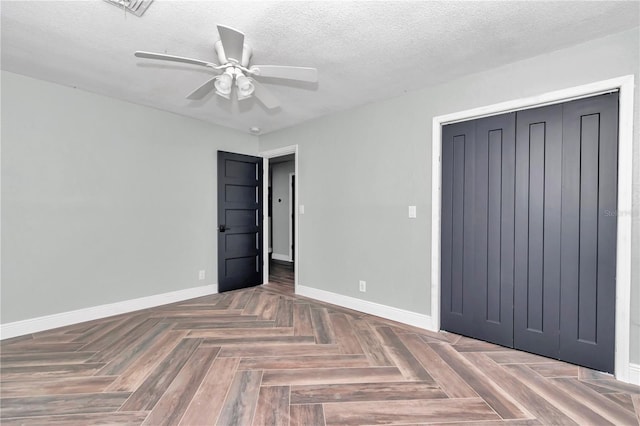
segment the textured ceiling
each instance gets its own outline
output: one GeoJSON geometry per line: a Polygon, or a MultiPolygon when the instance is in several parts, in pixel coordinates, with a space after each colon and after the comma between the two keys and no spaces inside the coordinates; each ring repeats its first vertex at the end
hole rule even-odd
{"type": "Polygon", "coordinates": [[[2,69],[27,76],[58,83],[199,119],[248,132],[250,127],[257,126],[265,133],[317,117],[407,92],[624,30],[639,25],[639,2],[590,1],[452,2],[447,1],[391,2],[314,1],[310,2],[171,1],[155,0],[140,19],[103,1],[5,1],[1,3],[2,69]],[[246,34],[245,41],[253,47],[253,63],[317,67],[319,71],[319,84],[268,81],[265,85],[282,101],[281,109],[268,111],[255,99],[230,102],[212,94],[199,101],[189,101],[184,97],[210,77],[208,69],[190,65],[137,59],[132,55],[136,49],[216,61],[213,45],[217,38],[217,23],[237,28],[246,34]]]}

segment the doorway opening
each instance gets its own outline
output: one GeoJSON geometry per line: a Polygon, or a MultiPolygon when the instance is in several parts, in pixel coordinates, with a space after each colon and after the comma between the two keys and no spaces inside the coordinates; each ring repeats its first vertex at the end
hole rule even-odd
{"type": "Polygon", "coordinates": [[[266,205],[265,210],[266,214],[264,227],[266,232],[265,247],[265,253],[264,280],[269,286],[285,293],[294,294],[296,285],[297,239],[297,175],[296,146],[260,154],[265,158],[266,205]]]}

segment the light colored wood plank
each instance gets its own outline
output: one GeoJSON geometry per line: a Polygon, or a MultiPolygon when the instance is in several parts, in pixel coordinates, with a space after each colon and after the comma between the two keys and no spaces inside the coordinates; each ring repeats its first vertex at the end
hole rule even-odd
{"type": "Polygon", "coordinates": [[[284,370],[265,370],[263,378],[263,385],[267,386],[282,385],[311,384],[365,383],[384,382],[396,382],[403,379],[401,372],[395,367],[369,367],[367,368],[337,368],[311,369],[307,368],[284,370]]]}
{"type": "Polygon", "coordinates": [[[127,316],[116,322],[110,323],[101,329],[99,329],[89,335],[80,335],[73,341],[84,341],[88,343],[81,349],[84,351],[101,351],[110,347],[121,339],[129,332],[140,324],[142,318],[141,314],[131,316],[127,316]]]}
{"type": "Polygon", "coordinates": [[[487,352],[486,355],[497,363],[500,364],[523,364],[546,363],[555,363],[556,361],[552,359],[529,353],[513,350],[504,350],[506,351],[487,352]]]}
{"type": "Polygon", "coordinates": [[[490,343],[482,341],[476,341],[475,343],[471,343],[459,344],[453,345],[453,348],[459,352],[502,352],[506,349],[504,347],[490,343]]]}
{"type": "MultiPolygon", "coordinates": [[[[632,396],[630,394],[618,393],[612,393],[602,394],[596,391],[600,395],[612,401],[617,404],[624,409],[633,413],[635,413],[635,408],[633,402],[632,396]]],[[[593,390],[591,387],[584,385],[587,387],[593,390]]],[[[640,416],[638,419],[640,423],[640,416]]]]}
{"type": "Polygon", "coordinates": [[[151,410],[162,396],[166,390],[167,386],[171,383],[201,343],[201,339],[182,339],[178,344],[156,367],[144,381],[131,395],[124,405],[118,411],[134,411],[151,410]]]}
{"type": "Polygon", "coordinates": [[[260,337],[220,338],[205,338],[203,341],[203,345],[235,347],[267,345],[289,345],[293,344],[310,345],[315,345],[315,340],[313,336],[258,336],[260,337]]]}
{"type": "Polygon", "coordinates": [[[142,354],[134,361],[130,364],[108,388],[109,391],[134,391],[146,378],[165,357],[173,350],[186,334],[186,331],[171,331],[162,335],[151,345],[147,351],[142,354]]]}
{"type": "Polygon", "coordinates": [[[97,413],[81,414],[59,415],[14,418],[2,420],[2,426],[50,426],[54,425],[75,426],[98,425],[138,426],[142,423],[148,414],[147,410],[142,412],[110,413],[97,413]]]}
{"type": "Polygon", "coordinates": [[[259,291],[255,291],[252,296],[249,300],[243,312],[246,315],[250,315],[261,316],[265,308],[267,303],[266,299],[268,295],[266,292],[259,291]]]}
{"type": "MultiPolygon", "coordinates": [[[[248,328],[254,329],[265,328],[274,328],[274,321],[247,321],[243,320],[241,321],[237,321],[229,322],[225,321],[215,322],[208,321],[186,322],[176,322],[173,328],[176,330],[196,330],[219,329],[225,329],[248,328]]],[[[171,321],[167,319],[166,321],[171,321]]]]}
{"type": "Polygon", "coordinates": [[[406,347],[390,327],[380,327],[376,330],[382,338],[387,352],[393,360],[395,365],[399,368],[406,380],[413,381],[420,381],[424,382],[435,383],[433,379],[420,363],[406,347]]]}
{"type": "Polygon", "coordinates": [[[188,332],[188,337],[199,338],[234,338],[257,337],[280,336],[290,336],[294,335],[294,330],[291,326],[287,328],[266,328],[254,329],[250,328],[238,329],[234,329],[226,328],[228,329],[193,330],[188,332]]]}
{"type": "Polygon", "coordinates": [[[136,341],[124,349],[119,351],[106,354],[101,357],[97,358],[108,363],[99,373],[101,375],[112,375],[119,374],[126,370],[130,364],[135,362],[136,360],[159,340],[168,332],[170,325],[166,324],[157,324],[136,341]]]}
{"type": "Polygon", "coordinates": [[[228,390],[235,376],[239,362],[239,358],[217,358],[210,367],[199,388],[196,392],[192,400],[180,422],[180,426],[187,426],[203,424],[215,424],[219,416],[228,390]]]}
{"type": "Polygon", "coordinates": [[[346,384],[322,385],[300,385],[291,387],[291,404],[312,404],[334,402],[373,401],[408,400],[421,399],[421,400],[447,398],[444,392],[428,383],[414,382],[392,382],[388,383],[367,383],[366,385],[350,383],[346,384]]]}
{"type": "Polygon", "coordinates": [[[582,380],[583,382],[596,385],[605,388],[612,390],[614,392],[618,392],[634,394],[640,394],[640,387],[632,384],[621,382],[613,379],[595,380],[589,379],[585,379],[587,380],[582,380]]]}
{"type": "Polygon", "coordinates": [[[294,304],[293,309],[294,315],[293,319],[294,329],[294,335],[310,336],[314,336],[311,320],[310,308],[308,304],[294,304]]]}
{"type": "Polygon", "coordinates": [[[262,345],[254,347],[225,347],[221,350],[220,357],[253,357],[292,356],[319,355],[340,354],[340,347],[336,345],[319,345],[297,344],[290,345],[262,345]]]}
{"type": "Polygon", "coordinates": [[[342,313],[332,313],[329,315],[333,331],[335,335],[336,341],[341,348],[341,352],[345,354],[364,354],[363,349],[358,340],[353,326],[350,321],[348,316],[342,313]]]}
{"type": "Polygon", "coordinates": [[[431,348],[446,362],[454,369],[463,380],[499,414],[504,419],[518,419],[531,417],[523,410],[517,402],[512,399],[508,392],[496,385],[492,380],[477,369],[459,353],[449,345],[443,344],[430,344],[431,348]]]}
{"type": "Polygon", "coordinates": [[[405,345],[415,356],[443,390],[450,398],[470,398],[477,397],[478,395],[440,356],[431,349],[431,347],[418,336],[414,334],[407,334],[399,336],[405,345]]]}
{"type": "Polygon", "coordinates": [[[290,408],[290,426],[321,426],[325,425],[324,412],[322,404],[310,404],[308,405],[292,405],[290,408]]]}
{"type": "Polygon", "coordinates": [[[501,418],[480,398],[423,400],[372,402],[333,403],[324,404],[326,426],[370,425],[391,424],[424,423],[442,421],[463,421],[496,420],[501,418]]]}
{"type": "Polygon", "coordinates": [[[236,317],[242,315],[243,309],[229,310],[211,310],[207,304],[200,309],[195,313],[193,309],[185,310],[184,307],[176,306],[169,308],[152,312],[149,316],[151,318],[163,318],[180,319],[204,317],[218,318],[222,318],[230,316],[236,317]]]}
{"type": "Polygon", "coordinates": [[[279,299],[275,321],[275,327],[293,327],[293,302],[290,298],[280,297],[279,299]]]}
{"type": "Polygon", "coordinates": [[[0,368],[0,376],[2,383],[14,381],[30,380],[33,379],[45,381],[51,379],[69,377],[74,377],[91,376],[104,367],[105,363],[80,363],[76,364],[57,364],[49,365],[27,366],[5,367],[0,368]]]}
{"type": "Polygon", "coordinates": [[[561,410],[579,424],[587,424],[608,425],[613,424],[587,406],[570,397],[564,392],[550,382],[546,380],[525,365],[515,364],[504,366],[511,374],[531,389],[561,410]]]}
{"type": "Polygon", "coordinates": [[[182,417],[199,387],[204,377],[220,349],[218,348],[199,347],[193,354],[160,398],[143,424],[151,426],[158,425],[173,425],[178,423],[182,417]]]}
{"type": "Polygon", "coordinates": [[[248,302],[251,298],[254,292],[253,289],[247,289],[240,291],[236,292],[235,296],[229,306],[229,310],[244,310],[248,302]]]}
{"type": "Polygon", "coordinates": [[[376,333],[368,322],[362,319],[352,320],[355,328],[356,335],[363,350],[372,365],[379,366],[393,366],[394,364],[389,355],[384,349],[380,336],[376,333]]]}
{"type": "MultiPolygon", "coordinates": [[[[0,363],[3,367],[24,366],[50,365],[55,364],[63,364],[88,362],[97,353],[84,351],[78,352],[38,352],[24,351],[26,352],[3,354],[0,357],[0,363]]],[[[99,362],[92,359],[91,362],[99,362]]]]}
{"type": "Polygon", "coordinates": [[[542,423],[536,419],[519,419],[517,420],[501,420],[485,421],[457,422],[429,423],[430,426],[549,426],[542,423]]]}
{"type": "Polygon", "coordinates": [[[197,312],[189,316],[179,316],[163,315],[161,318],[166,321],[170,321],[174,323],[182,325],[186,323],[191,323],[195,324],[204,323],[218,323],[241,322],[251,322],[261,319],[255,315],[244,315],[240,314],[236,315],[226,315],[225,311],[219,311],[225,313],[225,314],[215,315],[208,315],[204,313],[197,312]]]}
{"type": "Polygon", "coordinates": [[[0,394],[2,398],[13,397],[41,396],[63,394],[94,393],[98,393],[106,391],[109,385],[115,380],[117,376],[89,376],[87,377],[75,377],[59,379],[51,379],[46,381],[36,380],[5,382],[0,386],[0,394]]]}
{"type": "Polygon", "coordinates": [[[584,367],[579,367],[579,380],[609,380],[613,379],[613,376],[610,374],[592,370],[588,368],[584,367]]]}
{"type": "Polygon", "coordinates": [[[530,368],[535,371],[542,376],[547,378],[570,377],[577,378],[579,373],[579,367],[574,365],[558,362],[556,363],[534,364],[529,365],[530,368]]]}
{"type": "Polygon", "coordinates": [[[2,354],[6,354],[27,352],[31,353],[56,352],[74,352],[79,350],[85,344],[81,342],[59,342],[57,341],[49,343],[37,341],[29,340],[28,341],[15,343],[10,345],[3,345],[0,351],[2,354]]]}
{"type": "Polygon", "coordinates": [[[261,319],[266,320],[270,320],[275,322],[277,314],[279,302],[280,297],[265,291],[263,300],[263,304],[260,315],[261,319]]]}
{"type": "Polygon", "coordinates": [[[273,357],[256,357],[242,358],[238,368],[242,370],[247,369],[258,369],[262,370],[277,369],[321,368],[344,367],[368,367],[370,362],[362,355],[321,355],[319,356],[295,356],[273,357]]]}
{"type": "Polygon", "coordinates": [[[313,326],[313,330],[317,343],[322,344],[332,344],[336,343],[336,339],[332,329],[327,310],[324,308],[316,309],[311,308],[311,319],[313,326]]]}
{"type": "Polygon", "coordinates": [[[520,403],[521,406],[544,424],[555,425],[577,425],[572,419],[545,399],[538,395],[525,384],[520,381],[484,354],[474,353],[467,353],[463,355],[477,368],[505,391],[509,392],[510,396],[520,403]]]}
{"type": "Polygon", "coordinates": [[[30,397],[4,398],[0,400],[0,418],[44,416],[53,412],[60,414],[75,414],[109,412],[115,411],[126,401],[130,394],[126,392],[118,392],[116,393],[104,393],[74,394],[71,398],[66,395],[53,395],[30,397]]]}
{"type": "Polygon", "coordinates": [[[216,424],[228,426],[244,426],[252,424],[253,417],[258,397],[262,372],[254,370],[246,370],[242,371],[237,371],[227,394],[222,410],[216,424]]]}
{"type": "Polygon", "coordinates": [[[577,400],[614,424],[620,425],[633,424],[637,424],[637,419],[634,412],[625,410],[618,404],[588,387],[583,385],[576,379],[555,379],[551,382],[569,394],[572,398],[577,400]]]}
{"type": "MultiPolygon", "coordinates": [[[[113,359],[117,355],[119,355],[129,350],[129,347],[134,346],[150,332],[156,335],[158,334],[158,328],[154,328],[160,320],[153,318],[142,320],[133,328],[116,341],[111,343],[108,347],[104,348],[91,359],[94,362],[106,362],[113,359]]],[[[159,325],[163,331],[168,327],[165,325],[159,325]]]]}
{"type": "Polygon", "coordinates": [[[253,426],[263,426],[267,425],[280,426],[288,426],[290,421],[289,408],[289,403],[290,391],[288,386],[266,386],[260,388],[257,404],[253,421],[253,426]]]}

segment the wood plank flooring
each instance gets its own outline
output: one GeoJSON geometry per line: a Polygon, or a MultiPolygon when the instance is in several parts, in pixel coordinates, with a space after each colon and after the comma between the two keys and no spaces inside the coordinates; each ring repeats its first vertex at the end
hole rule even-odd
{"type": "Polygon", "coordinates": [[[373,425],[388,424],[535,425],[594,424],[639,425],[640,387],[624,384],[606,374],[448,333],[433,333],[294,295],[292,269],[276,266],[271,283],[258,287],[215,295],[2,341],[0,359],[0,423],[4,425],[85,425],[89,424],[164,425],[373,425]]]}

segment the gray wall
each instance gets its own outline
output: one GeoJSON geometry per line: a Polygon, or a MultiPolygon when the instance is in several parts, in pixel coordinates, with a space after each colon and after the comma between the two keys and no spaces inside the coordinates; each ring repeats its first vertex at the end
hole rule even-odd
{"type": "Polygon", "coordinates": [[[255,137],[176,115],[9,73],[2,72],[2,307],[1,323],[9,322],[204,285],[217,283],[216,206],[216,151],[220,149],[256,154],[258,142],[255,137]],[[198,281],[198,272],[206,269],[206,280],[198,281]]]}
{"type": "MultiPolygon", "coordinates": [[[[637,28],[632,30],[445,83],[392,99],[326,117],[260,137],[260,149],[267,150],[295,144],[299,144],[299,202],[305,206],[305,214],[299,216],[299,284],[424,314],[430,314],[431,164],[432,117],[635,73],[634,172],[635,195],[640,187],[640,151],[638,101],[640,34],[637,28]],[[407,205],[417,205],[417,219],[407,219],[407,205]],[[358,293],[358,279],[367,280],[367,293],[358,293]]],[[[633,239],[631,362],[640,363],[640,202],[635,196],[633,239]]]]}
{"type": "Polygon", "coordinates": [[[290,246],[289,241],[290,219],[290,210],[289,195],[290,191],[289,182],[289,174],[294,172],[295,168],[295,161],[288,161],[281,163],[276,163],[271,167],[272,177],[272,198],[273,202],[272,215],[272,234],[273,254],[289,258],[290,246]]]}

